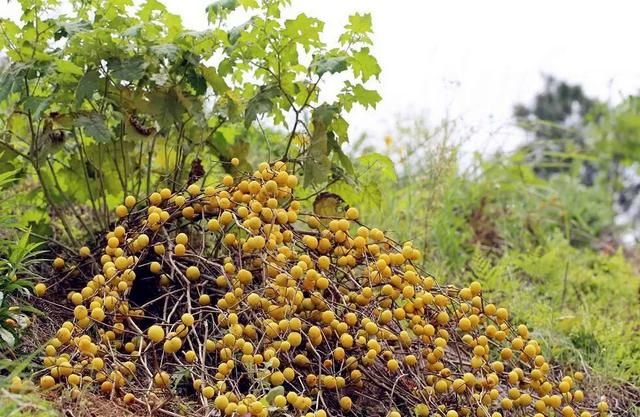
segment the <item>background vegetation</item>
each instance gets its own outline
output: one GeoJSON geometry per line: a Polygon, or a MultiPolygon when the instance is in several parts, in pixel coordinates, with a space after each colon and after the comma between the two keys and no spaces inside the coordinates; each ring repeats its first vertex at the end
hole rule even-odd
{"type": "MultiPolygon", "coordinates": [[[[379,227],[400,240],[412,240],[424,253],[421,264],[442,282],[466,285],[479,279],[493,301],[505,305],[542,340],[547,357],[574,370],[585,370],[632,414],[640,408],[640,298],[636,241],[640,158],[640,97],[631,96],[615,107],[586,96],[581,88],[548,77],[545,89],[528,104],[517,106],[513,114],[522,128],[530,132],[530,142],[513,153],[461,160],[463,140],[452,121],[433,128],[420,121],[399,127],[379,153],[369,147],[379,138],[363,138],[344,151],[348,138],[347,112],[355,105],[374,106],[381,97],[368,85],[381,71],[370,51],[371,20],[365,13],[350,17],[338,42],[331,46],[321,41],[323,22],[304,15],[286,21],[279,14],[286,1],[217,1],[208,8],[212,31],[192,32],[158,2],[149,0],[129,16],[130,1],[70,1],[72,13],[57,15],[50,0],[24,1],[23,22],[0,21],[0,46],[10,58],[0,74],[0,240],[0,340],[3,375],[29,375],[29,357],[17,362],[32,346],[24,330],[38,313],[29,294],[35,279],[47,279],[43,258],[50,259],[62,251],[77,252],[81,242],[94,242],[114,219],[113,209],[128,193],[142,198],[162,185],[175,189],[198,180],[205,184],[222,172],[239,172],[262,160],[284,159],[293,162],[303,179],[307,207],[326,192],[340,196],[336,209],[357,205],[366,223],[379,227]],[[320,99],[323,78],[344,76],[343,88],[334,98],[320,99]],[[240,26],[229,26],[227,17],[238,8],[252,17],[240,26]]],[[[0,387],[0,414],[4,411],[49,413],[39,400],[15,396],[0,387]]]]}

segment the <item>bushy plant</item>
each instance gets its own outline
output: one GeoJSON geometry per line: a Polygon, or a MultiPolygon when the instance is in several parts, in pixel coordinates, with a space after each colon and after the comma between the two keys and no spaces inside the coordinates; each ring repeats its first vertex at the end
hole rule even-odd
{"type": "Polygon", "coordinates": [[[194,183],[178,194],[162,188],[140,203],[131,195],[115,210],[120,220],[92,252],[53,261],[55,284],[75,270],[77,289],[70,292],[64,304],[74,311],[45,349],[44,370],[38,377],[43,390],[63,386],[77,396],[92,387],[127,403],[144,403],[163,408],[171,391],[199,401],[198,414],[216,410],[227,415],[403,415],[466,415],[489,416],[555,412],[568,416],[607,415],[608,405],[579,388],[584,375],[562,376],[542,355],[540,346],[524,325],[512,326],[508,311],[487,301],[478,282],[462,288],[441,285],[415,265],[421,254],[410,242],[396,242],[380,230],[360,225],[358,209],[351,207],[338,217],[328,218],[303,211],[293,192],[298,180],[281,161],[236,178],[225,175],[220,184],[204,188],[194,183]]]}
{"type": "Polygon", "coordinates": [[[65,239],[75,243],[78,228],[88,237],[107,227],[109,210],[126,195],[143,196],[162,185],[173,189],[204,176],[236,169],[230,162],[234,156],[246,170],[255,158],[294,160],[305,187],[320,187],[332,177],[352,176],[353,170],[341,147],[348,139],[348,123],[343,116],[355,106],[374,107],[381,97],[366,84],[379,75],[380,67],[370,52],[372,26],[370,14],[353,14],[333,45],[322,40],[324,22],[302,14],[286,20],[281,14],[288,0],[216,1],[206,9],[210,25],[204,32],[185,29],[178,15],[171,14],[161,2],[149,0],[135,6],[133,0],[69,1],[67,10],[61,13],[55,0],[21,0],[23,14],[19,22],[1,18],[0,50],[5,50],[9,61],[0,76],[0,170],[20,168],[26,185],[36,183],[29,200],[29,214],[22,222],[55,226],[53,235],[66,234],[65,239]],[[320,97],[325,79],[343,76],[340,91],[320,97]],[[247,18],[241,25],[234,25],[237,18],[247,18]]]}

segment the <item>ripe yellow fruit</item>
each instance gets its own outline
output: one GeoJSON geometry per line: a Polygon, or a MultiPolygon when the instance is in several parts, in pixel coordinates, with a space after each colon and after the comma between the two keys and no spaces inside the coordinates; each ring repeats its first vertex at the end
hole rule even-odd
{"type": "Polygon", "coordinates": [[[270,379],[272,385],[277,386],[281,385],[285,382],[285,377],[283,373],[279,371],[275,371],[277,372],[272,373],[270,379]]]}
{"type": "Polygon", "coordinates": [[[193,183],[195,184],[190,184],[187,188],[187,192],[193,197],[194,197],[200,193],[201,189],[201,187],[197,184],[193,183]]]}
{"type": "Polygon", "coordinates": [[[416,417],[428,417],[430,409],[428,405],[423,403],[419,403],[415,408],[415,411],[416,417]]]}
{"type": "Polygon", "coordinates": [[[123,398],[123,402],[126,404],[131,404],[135,401],[135,397],[134,394],[130,393],[126,393],[123,398]]]}
{"type": "Polygon", "coordinates": [[[238,166],[240,162],[239,159],[234,157],[234,158],[230,159],[232,160],[230,161],[233,166],[238,166]]]}
{"type": "Polygon", "coordinates": [[[317,279],[316,284],[316,288],[318,288],[320,290],[324,290],[328,288],[329,286],[329,281],[328,279],[324,277],[321,277],[317,279]]]}
{"type": "Polygon", "coordinates": [[[184,313],[181,317],[181,320],[184,324],[185,325],[189,327],[193,326],[194,322],[194,318],[192,314],[188,313],[184,313]]]}
{"type": "Polygon", "coordinates": [[[357,220],[359,217],[359,213],[358,209],[354,207],[350,207],[346,212],[346,218],[350,220],[357,220]]]}
{"type": "Polygon", "coordinates": [[[378,331],[378,327],[375,323],[371,322],[368,322],[365,326],[365,331],[370,335],[375,335],[378,331]]]}
{"type": "Polygon", "coordinates": [[[185,355],[185,360],[189,363],[193,363],[196,359],[197,355],[196,354],[193,350],[188,350],[190,351],[185,352],[184,357],[185,355]]]}
{"type": "Polygon", "coordinates": [[[472,324],[468,317],[464,317],[459,320],[459,328],[464,331],[466,332],[471,330],[472,328],[472,324]]]}
{"type": "Polygon", "coordinates": [[[219,410],[225,410],[229,404],[229,400],[226,396],[222,395],[219,395],[215,398],[214,403],[215,407],[219,410]]]}
{"type": "Polygon", "coordinates": [[[189,266],[186,271],[185,274],[187,278],[191,281],[194,281],[199,279],[201,275],[199,268],[196,266],[189,266]]]}
{"type": "Polygon", "coordinates": [[[286,406],[287,404],[287,400],[285,396],[281,395],[277,395],[273,400],[273,404],[275,407],[282,408],[286,406]]]}
{"type": "Polygon", "coordinates": [[[165,388],[169,386],[171,378],[169,374],[165,371],[161,371],[161,372],[156,373],[153,378],[154,383],[156,387],[161,388],[165,388]]]}
{"type": "Polygon", "coordinates": [[[52,376],[48,375],[47,375],[40,377],[40,387],[45,390],[48,389],[52,388],[55,384],[55,380],[52,376]]]}
{"type": "Polygon", "coordinates": [[[65,263],[64,259],[60,257],[56,257],[53,262],[53,268],[57,270],[59,270],[63,268],[65,264],[65,263]]]}
{"type": "Polygon", "coordinates": [[[47,290],[47,286],[43,283],[39,283],[34,286],[34,292],[36,296],[40,297],[44,296],[47,290]]]}
{"type": "Polygon", "coordinates": [[[176,244],[180,244],[185,245],[188,243],[188,236],[184,233],[180,233],[176,236],[175,240],[176,244]]]}
{"type": "Polygon", "coordinates": [[[446,380],[441,379],[437,381],[434,387],[434,388],[437,393],[444,393],[448,391],[448,385],[446,381],[446,380]]]}
{"type": "Polygon", "coordinates": [[[106,316],[104,310],[100,307],[95,307],[97,308],[93,308],[91,312],[91,317],[95,320],[99,322],[102,322],[106,316]]]}
{"type": "Polygon", "coordinates": [[[176,256],[184,256],[186,252],[186,247],[182,244],[176,244],[174,248],[174,252],[176,256]]]}
{"type": "Polygon", "coordinates": [[[77,320],[81,320],[87,317],[88,316],[88,312],[87,308],[83,305],[79,305],[74,308],[74,315],[77,320]]]}
{"type": "Polygon", "coordinates": [[[104,362],[102,358],[96,357],[97,358],[93,358],[91,362],[91,365],[94,370],[102,370],[104,367],[104,362]]]}
{"type": "Polygon", "coordinates": [[[340,398],[339,403],[342,410],[347,411],[351,410],[353,404],[351,398],[347,396],[344,396],[340,398]]]}
{"type": "Polygon", "coordinates": [[[134,196],[130,195],[129,195],[125,198],[124,203],[127,209],[128,208],[130,209],[134,207],[136,203],[136,199],[134,196]]]}
{"type": "Polygon", "coordinates": [[[157,325],[153,325],[148,328],[147,333],[148,336],[150,340],[157,343],[163,340],[165,336],[165,334],[164,330],[161,326],[157,325]]]}
{"type": "Polygon", "coordinates": [[[202,389],[202,393],[205,398],[210,399],[215,395],[215,391],[214,387],[210,386],[206,386],[206,387],[202,389]]]}
{"type": "Polygon", "coordinates": [[[237,274],[237,277],[240,282],[244,284],[248,284],[252,281],[253,277],[251,272],[245,269],[240,269],[237,274]]]}
{"type": "Polygon", "coordinates": [[[170,339],[165,341],[163,346],[163,350],[167,353],[175,353],[180,349],[182,345],[182,341],[179,337],[175,336],[170,339]]]}
{"type": "Polygon", "coordinates": [[[115,211],[116,215],[120,218],[122,218],[126,217],[129,213],[129,212],[128,208],[124,205],[120,205],[116,207],[115,211]]]}
{"type": "Polygon", "coordinates": [[[86,258],[90,256],[91,255],[91,251],[89,247],[85,246],[84,246],[79,249],[79,254],[82,258],[86,258]]]}
{"type": "Polygon", "coordinates": [[[201,294],[198,299],[199,304],[202,306],[206,306],[210,304],[211,302],[210,296],[207,294],[201,294]]]}

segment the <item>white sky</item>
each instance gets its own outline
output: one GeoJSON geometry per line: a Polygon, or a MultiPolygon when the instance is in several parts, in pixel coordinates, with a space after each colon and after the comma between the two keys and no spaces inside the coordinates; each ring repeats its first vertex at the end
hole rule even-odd
{"type": "MultiPolygon", "coordinates": [[[[468,149],[481,150],[511,149],[522,139],[523,135],[514,127],[510,117],[512,106],[518,102],[528,102],[543,85],[541,73],[549,73],[567,81],[581,83],[588,94],[616,102],[623,96],[636,92],[640,84],[640,56],[637,52],[639,2],[631,0],[538,0],[534,1],[494,0],[473,1],[469,0],[293,0],[293,13],[303,12],[326,22],[327,40],[335,39],[352,12],[372,12],[374,28],[374,54],[378,59],[383,71],[377,87],[384,99],[375,110],[354,110],[349,118],[353,135],[367,131],[371,143],[381,146],[385,134],[392,133],[398,116],[423,116],[434,125],[444,117],[458,118],[471,138],[468,149]]],[[[204,9],[211,0],[163,0],[172,12],[182,15],[184,25],[198,30],[207,27],[204,9]]],[[[3,3],[0,16],[18,16],[16,2],[3,3]]]]}

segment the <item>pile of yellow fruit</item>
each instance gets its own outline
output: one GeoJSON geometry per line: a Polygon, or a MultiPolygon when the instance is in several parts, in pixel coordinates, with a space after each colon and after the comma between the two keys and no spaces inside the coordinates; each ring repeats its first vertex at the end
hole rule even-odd
{"type": "MultiPolygon", "coordinates": [[[[127,404],[138,403],[171,408],[165,400],[172,392],[194,401],[197,415],[257,416],[292,415],[312,417],[360,415],[365,416],[492,416],[605,416],[609,406],[579,389],[583,374],[561,377],[542,356],[539,343],[530,337],[527,326],[511,326],[507,310],[485,301],[478,281],[462,289],[441,285],[414,265],[421,253],[409,243],[396,243],[381,230],[361,225],[357,208],[349,208],[343,216],[326,219],[304,211],[292,192],[299,182],[282,161],[271,165],[263,162],[254,173],[235,178],[226,175],[218,186],[189,185],[184,193],[162,189],[139,202],[131,195],[115,211],[120,220],[96,250],[80,249],[78,269],[87,277],[86,285],[69,292],[67,304],[73,312],[45,349],[44,367],[40,380],[42,389],[67,389],[76,398],[85,389],[96,389],[127,404]]],[[[71,262],[56,258],[52,267],[62,274],[71,262]]],[[[35,291],[43,296],[47,288],[40,283],[35,291]]]]}

